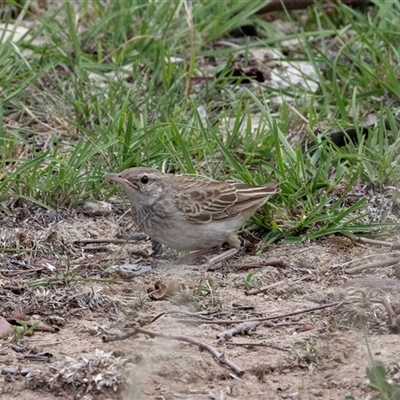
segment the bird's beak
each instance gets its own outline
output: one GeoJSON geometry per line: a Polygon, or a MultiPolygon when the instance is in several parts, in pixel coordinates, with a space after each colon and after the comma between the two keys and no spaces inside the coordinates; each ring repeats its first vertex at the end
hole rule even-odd
{"type": "Polygon", "coordinates": [[[110,181],[113,181],[118,183],[122,185],[123,186],[132,188],[138,190],[139,188],[139,186],[133,183],[127,179],[120,176],[120,174],[116,173],[109,173],[104,175],[104,178],[110,181]]]}

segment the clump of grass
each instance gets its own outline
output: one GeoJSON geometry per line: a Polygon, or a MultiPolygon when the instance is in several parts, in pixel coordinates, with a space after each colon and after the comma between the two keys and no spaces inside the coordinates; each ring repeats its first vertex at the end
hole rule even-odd
{"type": "MultiPolygon", "coordinates": [[[[254,14],[264,4],[262,0],[246,3],[234,0],[223,5],[216,2],[126,2],[119,0],[107,3],[97,1],[74,4],[67,1],[58,7],[54,5],[40,17],[29,15],[36,20],[29,33],[17,43],[9,41],[0,47],[0,85],[2,89],[0,107],[0,208],[6,212],[9,200],[30,201],[44,207],[75,206],[89,198],[107,198],[116,189],[106,185],[101,176],[106,172],[121,170],[132,166],[145,165],[173,172],[205,175],[220,179],[235,179],[256,184],[278,180],[283,191],[252,219],[248,228],[270,230],[263,236],[266,243],[281,239],[292,241],[335,233],[351,235],[371,230],[374,226],[363,221],[367,201],[361,199],[349,205],[345,198],[357,182],[369,183],[376,188],[398,182],[399,138],[397,116],[394,109],[400,90],[398,77],[399,53],[396,27],[400,18],[400,10],[396,3],[378,2],[364,14],[341,5],[333,15],[318,7],[309,12],[306,25],[292,17],[292,32],[286,36],[276,34],[271,24],[254,14]],[[318,90],[311,94],[309,88],[293,85],[284,90],[273,90],[257,84],[247,89],[229,78],[232,60],[239,49],[248,55],[252,48],[272,47],[283,50],[287,38],[299,40],[291,51],[291,59],[306,61],[313,66],[318,82],[318,90]],[[255,25],[259,32],[258,40],[248,40],[235,48],[218,48],[214,43],[216,39],[229,36],[231,30],[247,23],[255,25]],[[339,148],[319,138],[315,131],[327,132],[352,127],[360,134],[358,143],[339,148]],[[289,135],[305,124],[307,133],[316,143],[306,151],[289,140],[289,135]],[[380,121],[367,137],[361,134],[365,115],[375,113],[380,121]],[[214,74],[214,80],[191,86],[191,75],[214,74]],[[292,99],[291,104],[276,105],[272,101],[279,94],[292,99]],[[340,197],[331,195],[339,185],[343,187],[340,197]],[[210,74],[211,59],[216,66],[210,74]],[[45,136],[45,146],[38,145],[45,136]]],[[[7,20],[11,28],[17,26],[29,13],[25,5],[17,20],[7,20]]]]}

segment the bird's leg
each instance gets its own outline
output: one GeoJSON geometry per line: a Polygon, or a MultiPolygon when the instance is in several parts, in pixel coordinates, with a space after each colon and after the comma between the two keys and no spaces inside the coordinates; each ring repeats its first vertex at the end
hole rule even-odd
{"type": "Polygon", "coordinates": [[[230,245],[231,248],[242,249],[243,249],[247,251],[252,251],[252,250],[254,246],[250,241],[241,237],[239,237],[235,234],[233,233],[227,238],[226,243],[230,245]]]}
{"type": "Polygon", "coordinates": [[[220,246],[216,246],[211,248],[195,251],[186,255],[185,255],[177,260],[176,260],[175,264],[180,265],[180,264],[184,264],[195,265],[203,263],[206,259],[205,257],[209,255],[217,252],[220,248],[220,246]]]}
{"type": "Polygon", "coordinates": [[[227,250],[226,250],[221,253],[214,256],[208,260],[200,264],[195,265],[191,264],[184,264],[185,268],[196,269],[206,271],[211,271],[216,270],[222,267],[223,266],[222,262],[225,261],[233,256],[238,253],[239,249],[237,248],[231,248],[227,250]]]}
{"type": "Polygon", "coordinates": [[[241,245],[241,242],[239,238],[235,233],[231,233],[226,239],[226,243],[227,243],[233,248],[235,248],[240,249],[241,245]]]}
{"type": "Polygon", "coordinates": [[[210,259],[204,264],[202,265],[208,270],[212,270],[220,268],[222,265],[221,266],[222,261],[225,261],[233,256],[239,252],[239,248],[234,247],[223,252],[222,253],[215,256],[210,259]]]}

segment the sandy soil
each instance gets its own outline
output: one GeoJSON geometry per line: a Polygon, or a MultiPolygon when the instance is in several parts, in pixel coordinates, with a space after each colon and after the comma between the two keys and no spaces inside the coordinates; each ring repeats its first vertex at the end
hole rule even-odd
{"type": "Polygon", "coordinates": [[[0,216],[0,247],[18,249],[0,253],[0,316],[9,317],[21,313],[56,329],[55,333],[38,331],[14,340],[0,339],[0,398],[5,399],[153,399],[344,399],[347,394],[359,399],[376,398],[376,394],[366,385],[366,368],[369,364],[369,349],[373,358],[383,362],[390,378],[398,381],[400,336],[389,332],[387,325],[388,317],[381,300],[388,297],[395,310],[399,301],[400,285],[393,267],[367,269],[353,276],[346,273],[346,269],[398,255],[387,248],[359,244],[347,238],[335,236],[299,245],[273,245],[260,255],[242,252],[213,271],[189,268],[165,259],[140,258],[150,247],[148,240],[124,245],[116,243],[81,243],[83,239],[123,238],[131,233],[129,217],[114,213],[106,216],[90,216],[82,210],[49,212],[34,208],[14,209],[13,216],[0,216]],[[131,331],[138,325],[152,331],[189,337],[212,346],[243,371],[242,375],[221,364],[207,351],[182,341],[153,337],[140,333],[128,339],[104,343],[102,337],[131,331]],[[146,291],[158,281],[182,283],[185,288],[168,298],[156,301],[150,299],[146,291]],[[272,316],[278,318],[261,321],[255,331],[236,335],[225,341],[217,338],[218,334],[235,326],[239,321],[272,316]],[[258,295],[246,295],[246,290],[275,284],[258,295]],[[329,307],[285,317],[278,316],[324,305],[329,307]],[[122,274],[111,267],[131,263],[122,274]],[[128,274],[128,268],[139,270],[137,277],[128,274]],[[23,371],[25,375],[4,373],[10,371],[23,371]],[[33,268],[42,270],[26,274],[21,273],[33,268]],[[281,260],[273,266],[268,264],[271,259],[281,260]],[[187,314],[167,313],[179,310],[187,314]],[[231,320],[231,324],[216,321],[231,320]],[[140,275],[140,268],[148,271],[140,275]]]}

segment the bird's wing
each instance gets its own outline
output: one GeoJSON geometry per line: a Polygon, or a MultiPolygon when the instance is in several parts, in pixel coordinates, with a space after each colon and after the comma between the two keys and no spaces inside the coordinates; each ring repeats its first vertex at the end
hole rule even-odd
{"type": "Polygon", "coordinates": [[[258,207],[265,203],[269,196],[273,195],[279,191],[277,183],[269,183],[265,185],[261,186],[257,186],[241,183],[235,183],[233,184],[236,188],[237,194],[237,201],[231,206],[230,211],[232,213],[245,211],[254,207],[258,207]]]}
{"type": "Polygon", "coordinates": [[[201,180],[187,180],[182,186],[182,191],[177,198],[176,207],[185,214],[186,218],[194,223],[206,223],[217,220],[229,219],[237,217],[241,212],[263,204],[269,195],[276,193],[276,185],[270,184],[260,187],[246,184],[201,180]]]}
{"type": "Polygon", "coordinates": [[[185,214],[187,219],[194,223],[207,223],[216,220],[227,219],[232,218],[238,215],[239,211],[230,212],[230,207],[237,202],[237,192],[236,187],[226,182],[202,180],[197,179],[195,180],[188,180],[181,185],[182,190],[176,200],[176,207],[185,214]]]}

